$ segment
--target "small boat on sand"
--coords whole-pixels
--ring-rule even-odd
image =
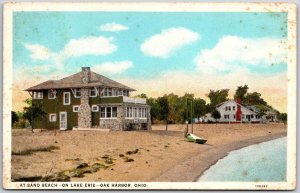
[[[189,133],[188,132],[186,139],[188,140],[186,141],[198,143],[200,144],[203,144],[207,142],[207,140],[199,137],[193,134]]]

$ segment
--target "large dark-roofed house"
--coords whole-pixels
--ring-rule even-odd
[[[135,91],[134,89],[91,71],[89,67],[82,67],[82,71],[75,74],[59,80],[50,80],[26,89],[32,97],[33,104],[40,104],[41,108],[48,114],[47,117],[35,119],[33,122],[34,128],[57,129],[64,130],[79,129],[88,129],[92,128],[97,129],[124,130],[130,130],[134,129],[141,130],[151,130],[150,108],[146,103],[146,99],[140,98],[130,98],[129,96],[131,91]]]

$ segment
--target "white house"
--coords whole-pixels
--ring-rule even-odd
[[[239,107],[241,111],[241,120],[244,122],[260,122],[261,120],[261,116],[258,115],[259,111],[256,108],[246,107],[240,104],[233,100],[229,100],[227,101],[226,101],[217,105],[216,108],[220,113],[221,114],[221,118],[217,121],[222,122],[240,122],[240,120],[238,120],[238,114],[237,112]]]
[[[273,110],[271,109],[265,112],[265,117],[268,121],[273,122],[277,122],[278,121],[277,117],[277,113]]]

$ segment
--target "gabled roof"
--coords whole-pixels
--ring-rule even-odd
[[[223,105],[229,102],[233,102],[237,104],[238,105],[239,105],[244,108],[249,110],[250,111],[254,112],[255,113],[259,113],[255,111],[255,110],[248,107],[242,104],[239,104],[235,101],[231,99],[229,100],[228,100],[224,102],[220,103],[217,105],[216,104],[216,108],[218,108]]]
[[[59,80],[50,80],[43,82],[39,84],[26,89],[26,91],[33,91],[40,90],[53,89],[74,88],[80,88],[97,87],[101,86],[102,87],[107,87],[116,88],[127,89],[131,91],[135,91],[136,90],[127,86],[117,82],[106,77],[91,71],[90,74],[90,79],[89,83],[86,84],[82,83],[82,72],[79,72],[70,76],[63,78]]]

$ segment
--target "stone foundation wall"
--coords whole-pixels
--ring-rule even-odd
[[[87,89],[82,88],[81,91],[81,97],[79,109],[78,116],[78,127],[81,128],[90,128],[92,127],[91,116],[91,108],[89,104],[89,90]]]
[[[145,119],[141,118],[137,119],[131,118],[132,119],[127,119],[125,118],[126,112],[126,106],[124,105],[120,106],[117,106],[117,117],[112,119],[106,119],[100,118],[99,123],[99,128],[102,129],[106,129],[123,131],[128,130],[151,130],[151,122],[150,111],[150,107],[147,108],[147,118]],[[110,105],[113,106],[115,105]]]
[[[106,119],[100,118],[99,123],[99,127],[104,129],[117,130],[123,130],[123,118],[124,120],[123,114],[124,110],[122,109],[125,109],[121,106],[117,106],[117,117],[115,118],[110,119]]]

